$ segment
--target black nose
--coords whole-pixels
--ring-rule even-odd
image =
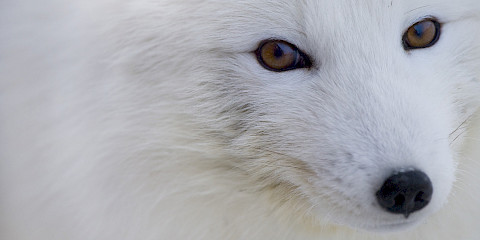
[[[432,183],[426,174],[421,171],[413,170],[412,171],[398,172],[387,178],[376,195],[378,202],[386,211],[396,214],[403,214],[407,219],[410,214],[423,208],[430,202],[433,191]]]

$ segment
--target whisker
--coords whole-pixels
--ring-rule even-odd
[[[448,135],[450,136],[452,135],[461,128],[465,126],[465,125],[473,116],[473,114],[469,115],[455,130]]]
[[[463,128],[464,130],[459,134],[451,141],[450,146],[461,136],[467,132],[467,128]]]
[[[427,8],[425,7],[429,7],[432,5],[424,5],[419,7],[418,7],[410,10],[405,13],[406,14],[408,14],[414,11],[416,11],[420,9]]]
[[[467,123],[473,118],[475,114],[470,114],[454,131],[449,134],[449,138],[450,137],[454,134],[455,134],[459,131],[462,131],[451,141],[450,146],[461,136],[465,134],[466,133],[468,128]]]

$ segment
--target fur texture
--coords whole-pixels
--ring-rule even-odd
[[[363,239],[480,240],[480,162],[478,118],[474,113],[480,105],[480,4],[478,0],[365,1],[345,0],[264,1],[256,0],[164,0],[30,1],[2,0],[0,4],[0,189],[0,239],[38,239],[140,239],[144,240],[175,239]],[[407,218],[383,211],[375,201],[375,192],[393,170],[410,167],[424,171],[432,180],[434,193],[431,204]],[[261,68],[253,52],[264,39],[282,39],[295,44],[313,59],[313,68],[277,73]],[[406,52],[402,47],[402,35],[408,27],[426,17],[435,17],[443,24],[440,39],[433,47]]]

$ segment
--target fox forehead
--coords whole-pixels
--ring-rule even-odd
[[[355,43],[358,48],[369,44],[376,45],[384,43],[388,43],[400,45],[399,39],[407,28],[414,23],[426,17],[434,16],[442,22],[456,21],[466,17],[464,12],[475,12],[472,8],[478,8],[479,3],[474,3],[470,0],[464,0],[465,4],[461,4],[444,1],[417,2],[413,1],[354,1],[350,0],[330,1],[291,1],[259,2],[246,0],[235,2],[229,2],[232,6],[227,9],[212,10],[213,14],[206,18],[214,18],[213,22],[218,25],[214,32],[219,34],[215,37],[210,31],[209,36],[217,41],[218,47],[224,47],[226,51],[237,52],[250,51],[258,41],[267,38],[279,38],[293,42],[302,48],[312,46],[316,47]],[[469,11],[464,10],[470,6]]]

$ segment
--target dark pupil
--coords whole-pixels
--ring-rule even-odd
[[[275,58],[281,58],[284,54],[284,50],[282,48],[282,44],[278,44],[275,46],[274,53]]]
[[[415,24],[414,28],[416,36],[421,37],[424,33],[425,28],[425,24],[424,23],[420,23],[416,25]]]

